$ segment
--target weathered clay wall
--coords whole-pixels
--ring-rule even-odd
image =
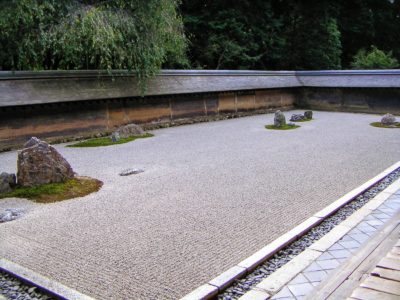
[[[294,106],[297,93],[297,89],[271,89],[267,90],[229,92],[167,96],[128,98],[43,104],[0,108],[0,150],[18,147],[26,141],[29,137],[34,136],[52,141],[58,141],[71,138],[86,137],[107,133],[119,126],[131,123],[137,123],[149,128],[198,121],[221,119],[231,116],[236,116],[278,109],[288,109]]]
[[[148,128],[219,119],[281,109],[288,109],[294,106],[319,110],[376,113],[382,114],[388,112],[400,115],[400,70],[283,71],[233,71],[165,70],[150,80],[144,97],[140,97],[141,93],[136,83],[134,74],[124,71],[116,71],[111,74],[101,71],[68,71],[14,72],[0,71],[0,150],[17,147],[32,135],[49,140],[62,140],[108,133],[120,125],[131,123],[139,123]]]
[[[299,107],[319,110],[352,112],[375,113],[379,114],[390,113],[400,115],[400,88],[315,88],[304,87],[299,91],[298,98],[296,103]]]

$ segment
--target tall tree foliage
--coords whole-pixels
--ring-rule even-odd
[[[361,49],[375,45],[386,52],[392,51],[394,57],[400,60],[400,0],[340,0],[336,1],[320,0],[245,0],[239,1],[217,0],[183,0],[182,9],[186,30],[190,40],[190,59],[194,67],[214,69],[219,68],[248,69],[329,69],[350,68],[353,56]]]
[[[212,69],[249,69],[260,68],[263,64],[265,57],[269,58],[271,64],[281,58],[279,50],[282,46],[282,40],[279,34],[282,25],[280,19],[274,16],[270,1],[252,1],[248,0],[236,1],[220,0],[216,1],[210,0],[184,0],[182,8],[186,30],[191,42],[190,57],[194,67]]]
[[[179,2],[175,0],[111,0],[107,1],[73,0],[0,0],[0,30],[2,34],[0,38],[0,65],[2,69],[21,70],[60,69],[127,69],[136,71],[141,81],[155,74],[164,64],[177,65],[185,63],[186,40],[183,31],[182,22],[177,10]]]
[[[285,56],[283,58],[280,66],[285,69],[341,69],[341,41],[336,19],[336,7],[331,4],[331,1],[325,0],[309,0],[307,1],[289,1],[279,7],[280,13],[284,18],[283,22],[287,25],[282,33],[286,41],[286,45],[284,49]]]

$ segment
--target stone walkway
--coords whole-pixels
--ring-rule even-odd
[[[311,293],[314,289],[318,289],[318,285],[328,276],[334,270],[340,267],[340,265],[348,259],[366,242],[392,217],[400,210],[400,189],[398,194],[392,196],[383,204],[371,214],[369,215],[353,229],[320,256],[307,268],[287,285],[279,294],[275,295],[272,299],[303,299],[303,297]]]
[[[369,283],[374,284],[378,279],[369,279],[366,284],[358,281],[367,274],[366,270],[372,271],[375,264],[370,262],[378,255],[379,261],[388,251],[377,251],[376,248],[390,239],[399,240],[400,228],[399,218],[400,208],[400,189],[390,195],[384,191],[364,207],[361,211],[357,212],[337,228],[322,239],[309,247],[309,251],[319,251],[328,243],[334,239],[349,226],[359,220],[351,229],[326,249],[309,261],[304,269],[299,272],[286,284],[277,289],[276,283],[282,277],[289,276],[290,268],[280,270],[256,286],[253,291],[247,293],[239,300],[263,300],[267,299],[280,300],[321,299],[345,299],[351,295],[355,284],[367,287]],[[400,282],[388,284],[399,294]],[[305,253],[298,256],[297,261],[306,260],[310,256]],[[363,297],[355,299],[374,299],[372,292],[371,298]],[[388,254],[399,259],[398,254]],[[381,238],[385,230],[389,233]],[[394,185],[400,186],[400,179]],[[359,270],[362,263],[367,264]],[[400,266],[394,263],[393,268]],[[383,198],[388,198],[379,203]],[[360,218],[364,213],[365,217]],[[275,290],[280,290],[276,294]],[[290,263],[297,264],[294,261]],[[397,290],[393,286],[397,286]]]
[[[86,197],[52,204],[31,206],[23,218],[0,225],[0,256],[88,295],[100,299],[177,299],[233,266],[328,205],[338,198],[400,160],[400,131],[370,127],[369,123],[378,120],[380,116],[357,114],[316,112],[313,122],[301,123],[301,128],[290,131],[268,131],[263,126],[273,122],[273,114],[217,122],[191,125],[154,131],[156,137],[116,146],[90,149],[57,147],[79,174],[98,178],[105,183],[99,192]],[[1,171],[15,172],[16,152],[0,153]],[[124,177],[117,174],[128,167],[145,169],[145,173]],[[5,209],[15,201],[0,200],[0,209]],[[288,118],[295,111],[285,113]]]

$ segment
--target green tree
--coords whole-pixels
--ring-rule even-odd
[[[336,20],[336,7],[329,1],[324,0],[322,1],[292,1],[286,2],[285,7],[281,7],[282,12],[286,26],[283,35],[286,41],[286,45],[284,49],[285,56],[282,61],[282,68],[287,69],[341,69],[341,37]]]
[[[278,49],[282,47],[283,41],[279,34],[282,25],[279,17],[275,16],[272,7],[272,1],[257,1],[199,0],[185,0],[182,6],[185,28],[191,42],[189,52],[193,67],[209,69],[260,69],[273,64],[280,59],[281,53]]]
[[[374,46],[372,46],[370,51],[368,52],[363,49],[359,50],[357,54],[355,55],[351,66],[355,69],[393,69],[399,67],[398,61],[392,56],[392,52],[385,53],[384,51],[380,50]]]
[[[126,69],[136,71],[141,82],[157,73],[164,64],[185,64],[186,39],[183,33],[182,21],[176,10],[179,4],[178,0],[132,0],[128,1],[116,0],[105,1],[73,0],[14,0],[8,1],[0,0],[0,30],[2,34],[0,38],[0,65],[2,69],[21,70],[60,69]]]

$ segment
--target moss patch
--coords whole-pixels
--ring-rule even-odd
[[[76,144],[69,145],[66,147],[95,147],[108,146],[127,143],[135,140],[141,138],[147,138],[152,137],[155,135],[148,133],[145,134],[140,136],[136,136],[125,138],[121,138],[118,142],[114,142],[108,137],[97,138],[91,139],[76,143]]]
[[[384,125],[380,122],[372,122],[374,123],[370,123],[370,125],[375,127],[382,128],[400,128],[400,122],[397,122],[393,125]]]
[[[98,191],[101,187],[104,184],[99,180],[87,177],[76,177],[63,183],[57,183],[45,184],[40,186],[34,187],[16,187],[13,191],[4,194],[0,194],[0,198],[7,198],[12,197],[21,198],[25,198],[33,200],[39,203],[50,203],[64,200],[79,197],[85,196],[91,193]]]
[[[298,125],[290,125],[286,124],[286,125],[281,127],[277,127],[274,125],[266,125],[265,128],[275,130],[288,130],[295,129],[301,127]]]

